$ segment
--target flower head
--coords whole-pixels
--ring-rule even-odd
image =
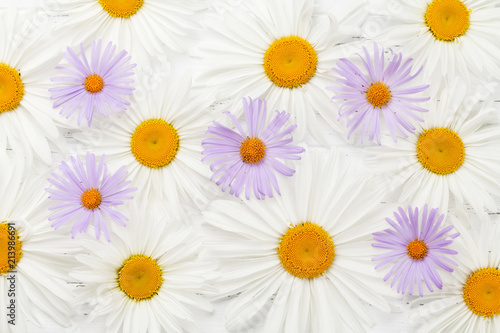
[[[224,112],[230,117],[237,129],[237,132],[214,121],[214,126],[208,127],[207,134],[215,134],[219,138],[210,138],[203,140],[202,144],[205,148],[202,154],[206,156],[201,161],[214,160],[210,167],[214,172],[211,179],[218,178],[216,184],[221,185],[224,193],[229,186],[230,193],[238,198],[244,187],[247,200],[250,199],[251,189],[257,199],[264,199],[266,195],[273,197],[272,186],[279,195],[280,192],[277,179],[273,171],[289,177],[296,172],[277,159],[283,159],[300,160],[299,154],[305,151],[302,147],[289,145],[293,140],[291,133],[298,125],[292,125],[280,131],[290,117],[289,113],[276,111],[276,115],[267,125],[265,124],[267,113],[266,102],[259,99],[252,101],[249,97],[249,101],[243,99],[244,112],[247,123],[247,131],[244,130],[240,123],[229,111]]]
[[[109,42],[101,56],[101,40],[92,43],[90,64],[85,54],[83,44],[80,44],[81,55],[82,59],[78,58],[74,51],[68,47],[64,55],[70,67],[55,67],[69,74],[65,76],[58,76],[50,79],[54,82],[62,83],[64,85],[48,89],[52,94],[51,99],[57,100],[52,107],[57,108],[64,105],[59,114],[66,114],[66,118],[70,117],[79,108],[78,125],[85,115],[89,127],[91,125],[94,111],[101,115],[108,115],[108,110],[116,111],[125,110],[130,103],[121,96],[131,96],[134,89],[128,85],[135,81],[129,77],[135,74],[131,71],[137,64],[129,64],[130,55],[124,50],[115,55],[116,46]]]
[[[121,205],[127,200],[134,198],[128,194],[136,190],[136,188],[127,188],[131,181],[124,181],[128,173],[124,165],[112,175],[108,171],[102,155],[97,165],[94,154],[87,153],[85,167],[79,157],[70,157],[71,166],[63,161],[60,166],[62,176],[55,173],[47,180],[56,188],[47,188],[46,191],[51,194],[50,199],[63,202],[51,207],[50,210],[60,210],[48,218],[53,222],[51,227],[57,228],[71,221],[76,219],[72,229],[72,237],[74,238],[77,232],[86,232],[90,222],[94,220],[95,234],[96,238],[100,238],[101,228],[107,240],[110,241],[110,236],[103,215],[107,215],[118,223],[124,226],[128,218],[110,207]]]
[[[459,252],[445,248],[460,234],[447,235],[453,228],[452,224],[440,230],[438,230],[445,217],[444,213],[439,216],[437,208],[429,210],[425,204],[421,217],[421,223],[419,223],[419,209],[408,206],[408,215],[400,206],[394,214],[397,223],[387,217],[386,220],[393,229],[387,229],[382,232],[373,233],[374,239],[373,247],[390,250],[390,252],[376,256],[371,260],[380,261],[374,269],[378,269],[390,263],[396,262],[389,272],[384,277],[385,282],[392,276],[391,288],[399,281],[397,291],[404,294],[407,289],[411,296],[416,282],[420,296],[423,296],[422,278],[429,291],[433,292],[432,283],[441,290],[443,285],[435,266],[450,272],[454,271],[450,265],[458,265],[442,254],[455,255]]]
[[[396,132],[404,137],[408,136],[405,131],[412,133],[416,129],[411,123],[410,118],[419,121],[424,120],[415,113],[429,111],[413,103],[429,101],[430,97],[422,97],[417,94],[427,89],[429,85],[408,86],[408,84],[418,76],[422,69],[421,67],[415,74],[411,75],[411,58],[404,61],[401,53],[394,54],[392,59],[386,67],[384,61],[385,54],[383,48],[379,49],[378,45],[374,42],[374,53],[373,60],[365,47],[363,49],[365,58],[359,55],[364,65],[365,73],[352,62],[344,58],[337,62],[337,68],[332,68],[342,77],[337,79],[340,85],[327,88],[340,92],[332,98],[345,101],[339,108],[339,121],[348,118],[347,127],[351,127],[347,138],[363,123],[363,129],[361,141],[367,132],[370,141],[375,139],[380,146],[380,118],[384,119],[391,137],[396,141]]]

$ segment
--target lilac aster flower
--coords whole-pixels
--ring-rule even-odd
[[[298,154],[303,152],[304,148],[297,146],[289,145],[293,140],[291,133],[298,125],[292,125],[281,131],[281,129],[291,116],[284,111],[280,112],[276,110],[276,114],[269,124],[265,125],[267,113],[266,102],[259,99],[252,101],[249,97],[249,102],[243,98],[244,111],[248,129],[247,133],[236,118],[229,111],[223,112],[229,116],[236,128],[237,132],[214,121],[214,126],[210,126],[206,133],[216,135],[218,138],[209,138],[202,141],[203,150],[202,155],[206,155],[201,161],[214,160],[210,167],[213,172],[212,180],[218,178],[216,185],[222,185],[223,192],[230,187],[230,193],[238,198],[244,187],[246,199],[250,199],[250,194],[252,189],[256,198],[264,200],[266,195],[273,197],[272,186],[276,192],[280,194],[278,183],[274,171],[286,176],[291,176],[296,172],[277,159],[301,160]]]
[[[394,214],[397,224],[389,218],[385,218],[392,228],[374,234],[374,240],[373,247],[390,250],[390,252],[374,257],[371,261],[382,261],[375,266],[375,270],[391,263],[396,263],[384,277],[385,282],[392,276],[391,288],[399,280],[397,291],[404,294],[408,288],[410,296],[413,292],[414,284],[417,284],[420,296],[423,296],[422,278],[429,291],[433,292],[432,283],[441,290],[442,281],[437,271],[436,266],[449,272],[453,271],[452,265],[458,265],[442,254],[454,255],[458,252],[446,248],[459,234],[446,235],[455,227],[451,225],[439,230],[445,214],[439,216],[437,208],[429,210],[425,204],[421,218],[421,223],[419,223],[419,211],[417,207],[414,211],[410,205],[408,209],[408,215],[400,206]]]
[[[63,175],[52,173],[48,181],[56,188],[47,188],[46,191],[51,194],[50,199],[63,202],[50,208],[50,210],[59,210],[58,212],[50,216],[48,220],[53,221],[52,226],[56,229],[71,221],[75,221],[72,230],[73,239],[77,232],[86,232],[91,220],[94,220],[95,234],[96,238],[100,238],[101,228],[107,240],[110,241],[109,231],[102,215],[106,215],[124,227],[128,218],[110,207],[121,205],[127,200],[134,198],[128,194],[136,190],[136,188],[127,188],[131,181],[125,181],[128,173],[124,165],[113,174],[109,173],[104,162],[105,156],[101,156],[98,165],[94,154],[87,153],[85,166],[79,158],[70,157],[71,166],[63,161],[60,166]]]
[[[358,54],[365,68],[366,74],[352,62],[344,58],[340,59],[337,63],[338,68],[333,68],[341,77],[336,80],[340,85],[326,87],[339,93],[332,98],[345,101],[339,108],[339,121],[350,117],[346,127],[350,127],[348,138],[363,122],[361,141],[367,132],[371,142],[375,137],[380,146],[380,116],[384,118],[388,131],[396,143],[396,133],[408,138],[406,131],[413,133],[415,127],[410,123],[409,118],[422,122],[422,118],[415,113],[420,112],[427,112],[428,110],[413,104],[428,101],[431,97],[422,97],[417,94],[427,89],[429,85],[408,86],[408,84],[418,76],[422,70],[422,67],[414,74],[410,75],[412,68],[411,63],[413,59],[408,59],[402,63],[402,57],[401,53],[394,54],[392,59],[385,68],[384,63],[384,49],[379,50],[378,44],[374,43],[374,56],[373,60],[364,46],[363,49],[365,58]]]
[[[135,74],[131,71],[137,64],[129,64],[130,57],[127,52],[123,50],[115,56],[116,46],[109,42],[101,56],[101,40],[92,43],[91,52],[91,62],[89,63],[85,54],[83,44],[80,44],[81,60],[69,46],[63,56],[69,62],[69,67],[55,67],[70,75],[53,77],[51,81],[62,83],[64,86],[50,88],[51,98],[57,100],[53,105],[54,109],[64,104],[59,114],[66,114],[67,119],[75,112],[79,108],[78,125],[85,116],[90,127],[95,110],[100,115],[109,116],[108,109],[115,111],[126,110],[130,103],[121,96],[131,96],[134,88],[127,85],[135,81],[129,77]]]

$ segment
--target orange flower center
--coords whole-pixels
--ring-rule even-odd
[[[408,256],[414,260],[423,260],[426,255],[427,255],[428,249],[427,245],[421,240],[417,238],[411,242],[406,246]]]
[[[101,76],[100,76],[96,74],[93,74],[86,77],[84,85],[86,90],[91,93],[96,93],[100,92],[103,88],[104,86],[104,82]]]
[[[370,104],[371,104],[375,107],[382,107],[389,103],[391,96],[391,92],[388,86],[384,83],[379,82],[371,83],[366,92],[366,98]]]
[[[240,155],[243,161],[246,163],[254,164],[259,162],[264,159],[266,149],[265,145],[262,140],[256,137],[247,137],[242,143],[240,147]]]
[[[144,255],[133,255],[127,259],[118,271],[118,283],[121,290],[132,299],[138,301],[150,298],[157,294],[163,282],[162,269],[156,260]]]
[[[101,201],[101,195],[98,189],[90,188],[84,191],[81,196],[81,205],[90,210],[92,210],[96,208],[100,205]]]

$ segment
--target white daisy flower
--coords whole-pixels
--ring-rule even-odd
[[[47,47],[47,41],[44,37],[46,31],[39,26],[35,31],[32,23],[36,21],[37,13],[33,11],[21,13],[14,6],[0,11],[0,71],[0,150],[4,151],[9,145],[20,159],[25,158],[28,165],[35,159],[40,160],[47,164],[51,164],[52,158],[48,142],[57,143],[59,135],[58,130],[54,122],[52,109],[47,88],[50,82],[51,71],[58,62],[57,53],[57,48]]]
[[[361,301],[388,312],[390,308],[382,294],[388,295],[390,291],[382,285],[382,277],[378,277],[371,260],[373,249],[370,244],[371,233],[382,228],[384,210],[379,203],[384,189],[368,177],[356,174],[354,164],[341,168],[340,154],[332,152],[325,161],[319,153],[305,154],[297,169],[297,174],[286,182],[281,197],[264,201],[250,200],[239,203],[227,201],[215,201],[208,212],[204,213],[207,223],[217,228],[211,248],[214,256],[220,258],[223,271],[217,285],[220,298],[238,294],[228,306],[225,317],[227,330],[245,331],[260,318],[266,317],[263,332],[330,332],[363,331],[374,322]]]
[[[270,109],[286,110],[294,117],[299,125],[296,135],[298,140],[302,140],[307,129],[318,141],[322,139],[315,111],[319,112],[336,131],[342,133],[343,129],[337,124],[336,115],[332,110],[329,94],[324,89],[332,83],[331,70],[337,60],[349,53],[346,46],[340,46],[335,44],[346,42],[357,31],[346,23],[346,17],[364,18],[364,12],[358,1],[350,3],[350,8],[337,8],[334,14],[315,14],[315,0],[277,0],[273,1],[257,0],[243,5],[247,7],[248,11],[234,11],[222,20],[218,17],[208,21],[207,26],[215,32],[214,37],[200,46],[198,57],[203,57],[204,71],[200,76],[200,81],[210,87],[219,87],[219,98],[233,98],[235,102],[246,96],[265,99]]]
[[[139,332],[197,332],[194,314],[194,310],[212,311],[212,306],[200,293],[206,292],[206,280],[212,269],[210,265],[200,260],[199,253],[203,242],[191,234],[191,229],[175,230],[167,223],[168,217],[147,214],[145,210],[134,209],[131,213],[131,221],[126,228],[119,228],[112,244],[107,244],[86,238],[82,243],[89,253],[75,257],[82,265],[71,274],[76,279],[85,283],[86,287],[81,289],[80,302],[88,302],[92,309],[89,314],[89,320],[99,317],[105,317],[106,332],[134,333]]]
[[[469,79],[472,72],[485,78],[489,75],[500,76],[500,67],[498,63],[500,32],[500,15],[499,0],[416,0],[398,3],[398,12],[391,16],[392,22],[383,33],[382,39],[392,44],[404,45],[402,51],[416,59],[415,67],[424,66],[423,73],[424,78],[438,80],[448,79],[451,83],[457,75]]]
[[[199,0],[130,0],[126,1],[104,0],[60,0],[60,10],[56,13],[69,15],[68,19],[62,26],[62,32],[71,36],[73,43],[86,43],[95,39],[101,39],[114,42],[134,55],[143,49],[150,55],[161,54],[165,53],[165,48],[180,52],[184,50],[183,40],[190,31],[199,27],[197,15],[206,5],[205,1]]]
[[[497,207],[490,194],[500,195],[500,130],[498,120],[498,109],[476,103],[472,108],[467,101],[468,93],[464,86],[454,83],[437,98],[431,100],[429,110],[423,117],[425,122],[417,124],[415,133],[397,143],[388,142],[387,146],[368,150],[369,156],[367,163],[375,172],[388,177],[393,190],[402,189],[399,199],[401,204],[411,204],[415,206],[432,205],[446,211],[451,197],[460,205],[468,202],[478,214],[484,214],[484,208],[494,211]]]
[[[48,220],[49,213],[43,188],[46,178],[35,180],[31,178],[23,179],[19,168],[13,169],[6,160],[7,158],[2,151],[0,159],[2,170],[0,174],[0,239],[0,302],[3,314],[0,320],[0,332],[28,332],[27,320],[41,327],[49,318],[61,326],[70,326],[69,318],[72,314],[70,303],[72,297],[67,282],[69,281],[67,273],[74,265],[72,256],[65,254],[75,252],[75,243],[51,229]]]
[[[467,230],[462,227],[460,223],[454,223],[461,234],[453,244],[459,255],[453,258],[460,264],[451,275],[453,279],[445,284],[442,292],[418,300],[415,305],[425,303],[412,311],[411,319],[419,319],[425,324],[421,327],[420,332],[455,332],[474,333],[478,332],[495,333],[500,331],[500,248],[497,243],[500,238],[500,224],[497,217],[493,221],[486,217],[479,221],[473,221],[473,228]],[[460,218],[464,220],[468,219],[462,211]]]
[[[211,92],[206,90],[201,94],[191,89],[191,81],[189,73],[178,80],[164,81],[155,88],[141,95],[143,99],[133,98],[127,113],[111,118],[109,123],[104,121],[99,128],[75,135],[81,140],[91,145],[90,149],[102,154],[106,154],[107,164],[115,169],[125,165],[134,186],[138,188],[137,198],[145,204],[156,198],[164,202],[164,206],[175,219],[184,219],[187,209],[185,203],[194,204],[201,208],[207,203],[206,188],[214,185],[208,181],[210,174],[210,169],[201,162],[201,143],[211,120],[208,116],[208,108],[214,100]]]

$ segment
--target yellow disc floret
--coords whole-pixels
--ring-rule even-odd
[[[254,164],[259,162],[264,159],[266,149],[265,145],[261,139],[256,137],[247,137],[242,143],[240,147],[240,155],[243,161],[246,163]]]
[[[316,52],[309,42],[298,36],[287,36],[279,39],[273,42],[266,51],[264,57],[264,68],[266,74],[275,85],[286,88],[295,88],[307,83],[315,74],[318,60]]]
[[[331,236],[322,227],[310,222],[305,222],[288,229],[287,233],[282,237],[278,249],[278,253],[281,263],[285,270],[291,274],[300,278],[313,278],[319,276],[330,267],[335,257],[334,244]]]
[[[469,10],[461,0],[433,0],[427,7],[425,15],[425,22],[436,39],[449,42],[453,41],[457,38],[465,34],[469,27],[470,22],[469,17],[472,10]]]
[[[391,96],[391,92],[388,85],[384,83],[379,82],[371,83],[366,92],[366,97],[367,101],[375,107],[382,107],[389,103]]]
[[[414,260],[423,260],[427,254],[428,250],[428,248],[426,244],[421,240],[417,238],[409,243],[406,247],[407,253],[410,258]]]
[[[489,317],[500,315],[500,269],[490,267],[477,270],[469,275],[463,289],[463,297],[466,304],[469,309],[478,316]]]
[[[93,210],[99,206],[102,200],[101,195],[98,189],[90,188],[88,189],[87,189],[82,193],[80,198],[82,206],[90,210]]]
[[[137,161],[143,165],[152,168],[160,168],[166,166],[174,160],[179,148],[180,140],[177,131],[172,125],[161,119],[152,118],[141,123],[134,132],[131,139],[131,150]]]
[[[0,114],[4,112],[15,110],[19,106],[22,99],[24,95],[24,85],[21,80],[21,76],[19,72],[15,69],[4,63],[0,63]]]
[[[138,301],[150,298],[157,294],[163,282],[162,269],[156,260],[144,255],[133,255],[127,259],[118,271],[118,280],[119,288],[128,296],[132,299]]]
[[[424,131],[419,137],[417,143],[417,158],[424,168],[436,174],[443,175],[450,174],[458,170],[464,161],[465,157],[465,149],[462,139],[453,131],[446,128],[432,128]]]
[[[92,75],[87,76],[84,83],[85,87],[86,90],[91,93],[97,93],[101,91],[103,89],[104,85],[104,81],[101,76],[100,76],[96,74],[92,74]]]
[[[128,18],[132,16],[137,13],[144,4],[144,0],[99,0],[99,2],[102,7],[110,16],[118,18]]]
[[[22,249],[22,241],[20,241],[17,231],[13,224],[9,224],[5,221],[0,224],[0,275],[3,275],[10,271],[14,270],[16,267],[23,254]]]

